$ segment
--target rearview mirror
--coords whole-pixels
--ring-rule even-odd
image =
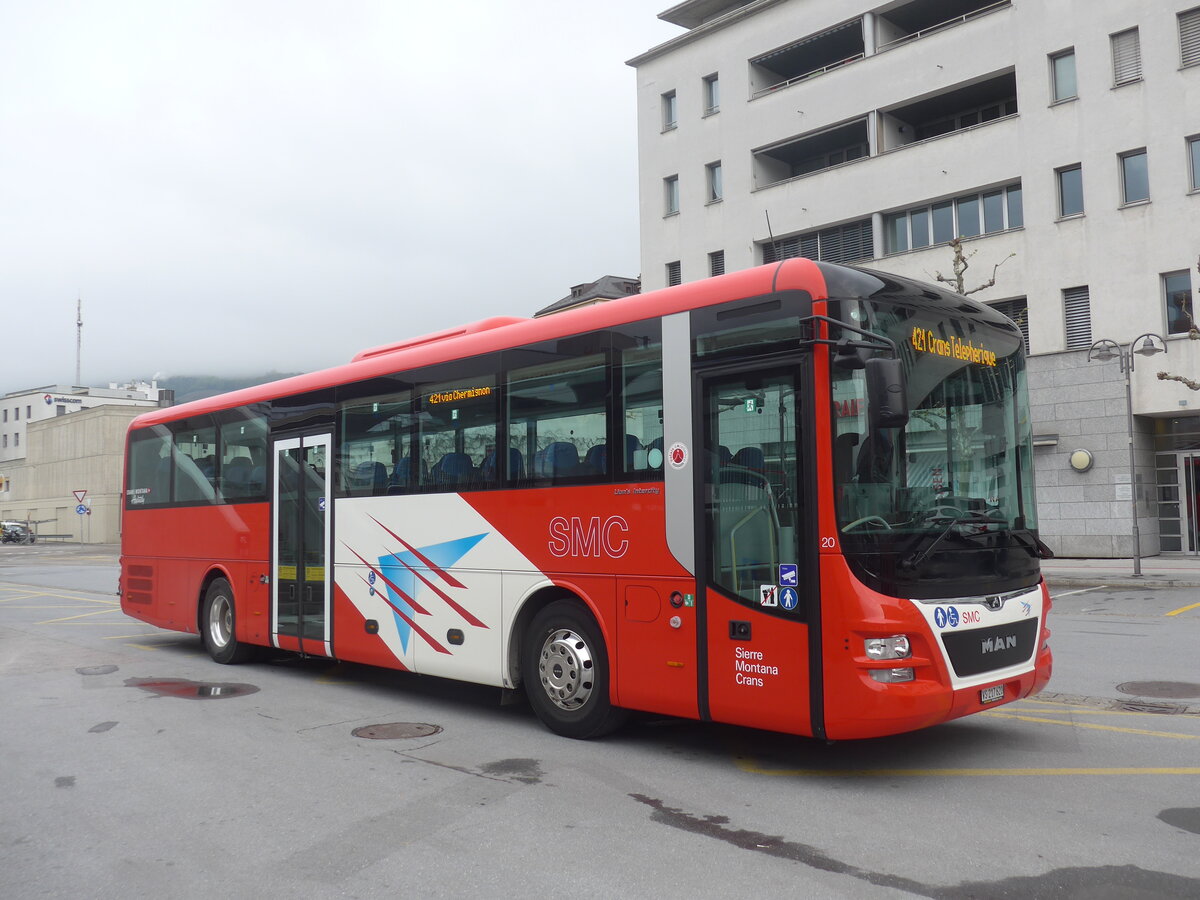
[[[866,361],[865,371],[870,425],[875,428],[903,427],[908,421],[907,395],[903,362],[898,358],[884,358],[876,357]]]

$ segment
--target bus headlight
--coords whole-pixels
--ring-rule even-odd
[[[884,669],[874,669],[870,670],[870,675],[873,680],[882,683],[892,683],[909,682],[915,680],[915,673],[913,668],[910,667],[906,668]]]
[[[911,657],[911,648],[909,640],[906,635],[896,635],[891,637],[875,638],[867,638],[864,642],[866,656],[873,660],[903,659]]]

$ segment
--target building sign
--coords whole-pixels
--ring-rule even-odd
[[[84,402],[82,397],[55,397],[50,394],[45,394],[43,398],[46,405],[53,405],[54,403],[71,404],[81,404]]]

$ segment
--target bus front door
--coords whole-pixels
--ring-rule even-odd
[[[327,576],[330,542],[330,503],[328,499],[328,469],[332,436],[323,434],[278,439],[274,443],[275,458],[272,512],[273,521],[272,580],[272,642],[275,647],[311,655],[332,656],[330,626],[330,582]]]
[[[696,572],[705,598],[708,714],[715,720],[803,734],[810,731],[810,621],[817,611],[815,555],[802,552],[801,535],[809,531],[802,517],[814,504],[800,502],[804,486],[801,459],[808,460],[797,415],[798,364],[755,370],[725,368],[700,375],[701,413],[696,440],[703,448],[703,532]]]

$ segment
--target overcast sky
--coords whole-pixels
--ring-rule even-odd
[[[0,297],[4,326],[0,347],[0,393],[75,380],[75,298],[83,300],[82,382],[91,385],[154,375],[314,370],[346,361],[360,349],[494,315],[527,315],[602,274],[639,275],[634,70],[623,61],[682,32],[656,18],[669,0],[443,0],[439,3],[277,0],[231,2],[0,0]]]

